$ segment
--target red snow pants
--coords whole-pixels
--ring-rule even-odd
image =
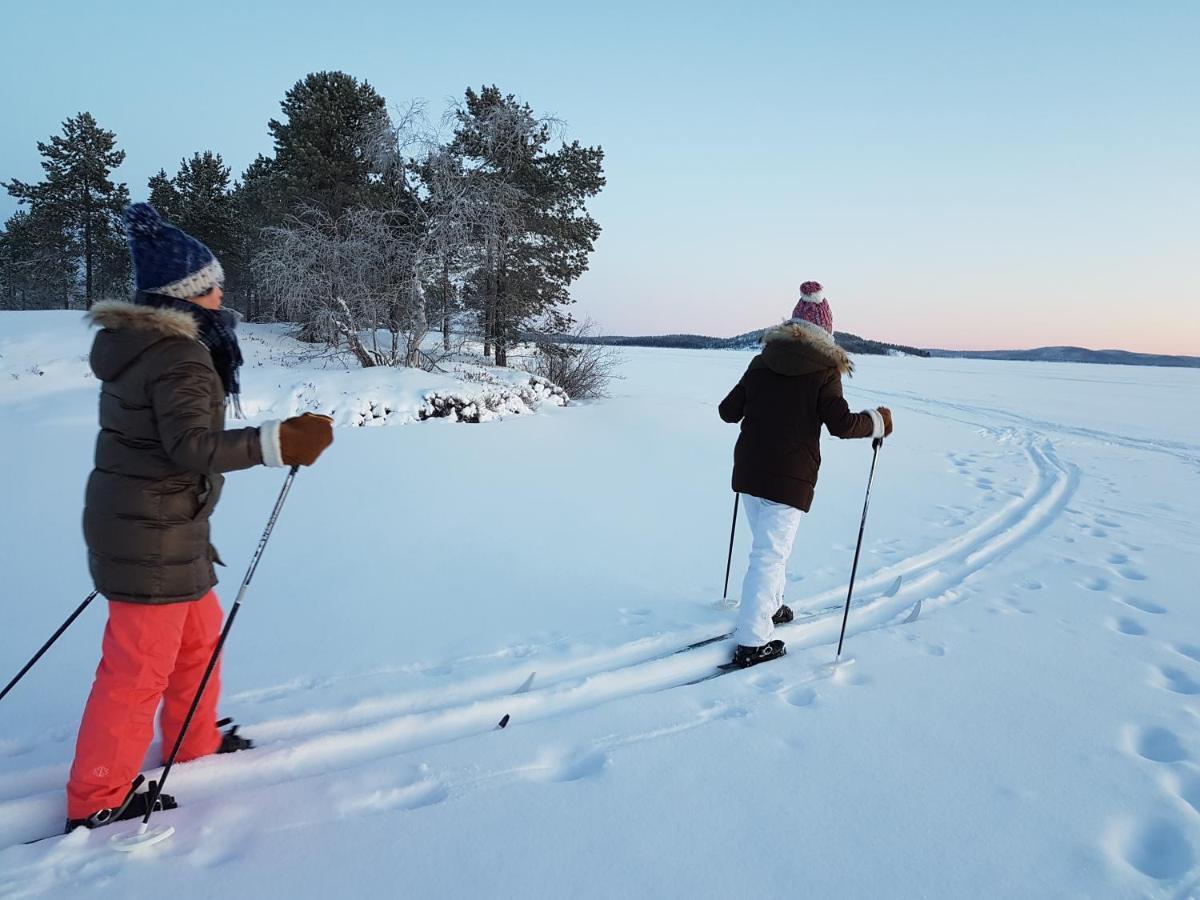
[[[211,591],[197,601],[151,605],[110,600],[101,658],[81,723],[67,790],[68,819],[86,818],[100,810],[120,806],[142,766],[154,734],[154,717],[161,701],[162,753],[165,759],[173,747],[220,634],[223,616],[216,594]],[[213,753],[220,746],[221,736],[216,726],[220,668],[218,661],[177,757],[179,763]]]

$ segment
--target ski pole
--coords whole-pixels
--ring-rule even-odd
[[[98,594],[94,589],[83,601],[6,686],[0,693],[1,701],[10,691],[27,673],[81,614]]]
[[[723,598],[723,602],[727,604],[728,592],[735,532],[736,532],[736,526],[740,494],[735,492],[734,499],[732,523],[724,585]]]
[[[247,590],[252,580],[296,475],[299,467],[292,466],[286,478],[265,529],[251,559],[250,564],[228,616],[175,743],[155,787],[146,812],[137,833],[141,835],[146,832],[154,807],[162,793],[168,777],[220,655]]]
[[[835,665],[840,659],[842,652],[856,573],[865,529],[865,525],[869,504],[871,487],[879,450],[883,442],[883,438],[875,438],[872,443],[873,453],[863,510],[853,562],[839,640]]]

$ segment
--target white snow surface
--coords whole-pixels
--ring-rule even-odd
[[[226,648],[223,714],[235,716],[258,750],[178,766],[168,783],[182,807],[155,818],[177,834],[143,853],[116,854],[106,844],[125,824],[24,845],[62,827],[64,783],[105,620],[98,600],[0,706],[0,896],[210,896],[617,897],[1192,897],[1200,892],[1200,427],[1200,373],[1195,370],[863,356],[845,390],[852,406],[890,405],[898,431],[881,449],[847,643],[855,663],[829,673],[871,456],[870,443],[825,440],[821,483],[789,564],[788,603],[805,614],[779,632],[790,652],[780,661],[691,685],[729,655],[728,642],[673,656],[669,651],[731,629],[733,613],[719,608],[732,501],[728,478],[736,429],[719,422],[715,406],[744,370],[748,353],[630,349],[612,399],[467,428],[442,420],[384,429],[340,427],[332,450],[299,476]],[[94,439],[97,383],[85,374],[88,333],[74,313],[1,313],[0,318],[0,533],[6,588],[0,607],[0,682],[6,682],[90,590],[78,517]],[[247,328],[246,406],[259,418],[382,400],[408,422],[436,375],[281,368],[269,358],[279,334]],[[213,528],[224,560],[222,598],[230,603],[284,476],[275,469],[231,474]],[[739,588],[749,542],[740,523],[731,590]]]

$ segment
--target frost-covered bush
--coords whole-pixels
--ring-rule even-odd
[[[591,322],[585,321],[575,325],[572,330],[553,339],[538,341],[534,355],[523,365],[530,373],[558,386],[577,400],[605,398],[612,379],[619,377],[614,373],[622,361],[621,353],[610,346],[588,343],[573,343],[572,339],[589,339],[595,329]]]

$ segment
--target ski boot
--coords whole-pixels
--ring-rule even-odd
[[[215,752],[219,754],[232,753],[255,748],[254,741],[237,734],[239,726],[234,725],[222,734],[221,744]],[[232,718],[226,718],[216,722],[216,727],[220,728],[232,724]]]
[[[153,781],[149,782],[148,791],[137,794],[137,790],[145,780],[144,775],[138,775],[120,807],[102,809],[85,818],[67,820],[64,833],[69,833],[79,827],[93,829],[116,822],[145,817],[151,806],[150,799],[156,793],[157,783]],[[152,809],[156,812],[178,808],[174,796],[162,794],[155,798]]]
[[[772,640],[766,644],[756,647],[740,645],[736,648],[733,659],[728,663],[719,667],[724,670],[742,669],[773,660],[786,654],[786,648],[783,640]]]

